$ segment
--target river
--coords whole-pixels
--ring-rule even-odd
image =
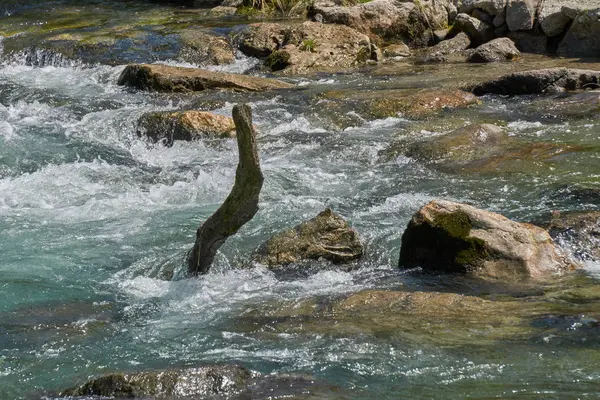
[[[342,389],[342,398],[547,399],[600,398],[600,344],[598,326],[583,319],[549,321],[530,339],[468,344],[417,341],[369,335],[280,334],[270,335],[236,329],[238,317],[276,302],[333,297],[366,289],[440,290],[476,293],[480,290],[397,269],[401,235],[412,214],[431,199],[442,198],[468,202],[522,221],[533,221],[553,210],[600,210],[599,199],[577,197],[577,187],[600,188],[600,113],[580,117],[555,117],[527,107],[536,98],[483,97],[481,106],[418,122],[401,116],[366,121],[352,113],[351,105],[341,111],[354,121],[342,126],[313,98],[326,90],[395,87],[409,89],[444,85],[463,76],[496,74],[481,67],[424,67],[404,63],[399,67],[369,67],[347,73],[283,78],[297,87],[279,94],[217,93],[185,97],[144,93],[115,85],[123,66],[55,60],[33,66],[25,53],[4,57],[0,69],[0,324],[0,399],[40,398],[105,372],[233,362],[263,373],[304,373]],[[196,227],[217,208],[232,187],[237,159],[235,140],[210,140],[164,146],[136,136],[136,120],[146,111],[174,109],[209,100],[217,102],[214,112],[228,116],[237,101],[249,101],[260,133],[258,144],[265,180],[258,215],[223,246],[209,275],[188,279],[184,275],[185,257],[193,242]],[[501,174],[455,174],[442,172],[404,156],[382,157],[391,142],[410,134],[435,135],[458,123],[501,121],[511,135],[529,140],[587,146],[597,150],[568,154],[547,167]],[[351,269],[324,267],[308,273],[281,276],[259,265],[242,268],[255,248],[274,233],[316,215],[328,206],[348,219],[365,243],[365,257]],[[0,26],[32,26],[49,8],[60,14],[74,5],[68,2],[49,2],[32,8],[10,1],[0,7]],[[123,20],[160,6],[115,3]],[[236,63],[224,70],[254,73],[258,61],[239,55]],[[600,277],[600,264],[588,261],[585,275]],[[175,269],[174,281],[159,280],[160,269]],[[109,14],[111,2],[84,2]],[[533,58],[532,65],[555,62]],[[166,57],[162,62],[183,65]]]

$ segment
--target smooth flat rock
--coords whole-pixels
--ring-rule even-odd
[[[470,88],[473,93],[477,95],[491,94],[512,95],[518,95],[560,92],[566,90],[576,90],[590,88],[597,88],[600,84],[600,71],[579,69],[559,68],[552,68],[550,69],[544,69],[513,73],[476,85]]]
[[[118,84],[137,88],[142,90],[164,92],[186,92],[201,91],[209,89],[227,89],[245,91],[263,91],[267,90],[291,88],[293,85],[274,79],[252,76],[217,72],[194,68],[177,67],[155,64],[133,64],[127,66],[121,74],[118,80]]]

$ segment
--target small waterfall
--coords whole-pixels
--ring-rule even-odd
[[[51,50],[38,48],[33,46],[16,53],[4,55],[2,51],[2,46],[0,40],[0,59],[4,59],[6,63],[13,64],[31,66],[40,68],[49,66],[56,67],[65,67],[67,68],[80,67],[84,65],[83,61],[69,59],[61,53]]]

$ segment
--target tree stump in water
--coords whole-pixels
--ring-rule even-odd
[[[239,161],[236,172],[235,183],[230,193],[224,202],[214,214],[207,219],[197,231],[196,240],[188,261],[188,274],[193,275],[206,274],[211,266],[217,251],[229,236],[233,235],[245,224],[252,219],[258,210],[259,193],[262,187],[263,177],[260,167],[256,143],[256,134],[252,122],[252,113],[250,108],[247,104],[235,105],[232,113],[236,129],[239,154]]]

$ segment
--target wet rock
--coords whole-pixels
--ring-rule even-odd
[[[566,258],[555,245],[547,231],[534,225],[519,223],[506,218],[501,215],[463,204],[440,200],[436,200],[429,203],[414,215],[402,237],[399,265],[405,268],[420,267],[428,271],[471,274],[476,276],[513,281],[522,281],[530,279],[542,279],[574,269],[578,266]]]
[[[379,93],[375,92],[370,95],[371,99],[367,101],[367,107],[369,114],[377,118],[382,118],[398,116],[400,114],[412,118],[423,118],[444,110],[467,107],[471,105],[479,104],[477,98],[464,91],[458,90],[447,89],[445,90],[434,90],[408,93],[404,92],[389,92]]]
[[[394,38],[398,39],[402,38],[415,45],[425,45],[431,41],[431,32],[446,27],[448,23],[448,10],[446,6],[448,1],[421,0],[420,2],[398,2],[391,0],[374,0],[348,7],[341,5],[336,5],[326,2],[316,2],[313,8],[313,13],[318,13],[323,16],[324,22],[349,26],[362,32],[379,36],[390,39]]]
[[[146,398],[150,396],[154,398],[182,398],[186,396],[200,396],[204,397],[218,395],[233,394],[245,388],[253,375],[251,371],[237,365],[215,365],[179,370],[151,371],[128,373],[112,373],[93,379],[82,385],[62,391],[61,396],[102,396],[122,398]]]
[[[463,61],[466,57],[465,50],[469,48],[471,44],[471,41],[465,33],[461,32],[454,37],[441,42],[429,48],[422,50],[416,58],[416,62],[421,63],[434,63],[456,61]]]
[[[547,118],[580,118],[593,116],[600,112],[600,90],[591,90],[582,92],[562,94],[548,98],[544,98],[533,102],[524,108],[534,112],[542,114]]]
[[[235,137],[235,126],[232,118],[208,112],[200,111],[183,111],[181,112],[155,112],[144,114],[138,122],[138,135],[145,135],[155,142],[163,141],[168,146],[172,145],[175,140],[179,140],[188,141],[211,137],[222,138],[228,138]]]
[[[541,0],[508,0],[506,11],[506,22],[510,31],[529,30],[533,27],[535,17],[540,1]]]
[[[444,170],[459,170],[467,166],[474,161],[497,153],[506,147],[510,140],[506,132],[500,127],[489,124],[473,124],[455,130],[447,134],[413,142],[403,146],[405,155],[426,163],[437,163]]]
[[[545,54],[547,53],[548,43],[548,38],[546,35],[532,32],[527,32],[520,31],[516,32],[508,32],[508,38],[512,40],[519,51],[526,53]]]
[[[156,64],[133,64],[127,66],[118,79],[118,85],[123,85],[149,91],[170,92],[183,92],[200,91],[210,89],[226,89],[252,91],[258,91],[289,88],[293,87],[293,85],[274,79],[234,74],[230,74],[193,68],[174,67]]]
[[[579,8],[570,10],[562,10],[573,18],[573,22],[558,47],[557,52],[558,55],[568,57],[600,57],[600,42],[598,39],[600,36],[600,8],[597,4],[595,9],[587,10]]]
[[[384,56],[392,58],[395,57],[408,57],[412,54],[410,49],[406,44],[402,43],[397,43],[399,44],[392,44],[385,47],[383,51],[384,55]]]
[[[471,38],[473,45],[480,45],[494,39],[494,28],[492,25],[479,20],[466,14],[462,13],[457,15],[453,28],[453,32],[464,32]]]
[[[229,64],[234,62],[235,58],[232,46],[228,42],[225,38],[216,36],[197,30],[187,30],[180,33],[180,38],[182,47],[179,54],[179,58],[186,62],[199,65],[207,64],[218,65]]]
[[[350,227],[347,221],[330,209],[326,209],[315,217],[291,229],[282,232],[274,236],[258,248],[253,258],[258,262],[270,266],[284,265],[304,260],[316,260],[322,258],[337,263],[347,263],[362,257],[363,249],[356,231]]]
[[[530,340],[537,332],[531,322],[554,311],[554,315],[577,315],[578,309],[565,306],[560,308],[544,299],[521,301],[509,298],[502,301],[494,301],[473,296],[452,293],[381,290],[367,290],[323,301],[313,299],[291,303],[285,303],[274,309],[263,308],[245,313],[247,318],[238,320],[237,329],[256,330],[281,333],[313,335],[317,334],[338,337],[352,337],[370,335],[385,339],[392,338],[420,344],[427,343],[446,345],[494,344],[499,340]],[[585,309],[593,309],[594,303]]]
[[[581,260],[600,260],[600,211],[591,211],[589,212],[557,212],[553,213],[551,221],[546,227],[554,240],[572,252],[574,256]]]
[[[521,53],[517,49],[512,41],[508,38],[498,38],[477,47],[469,56],[468,59],[469,62],[476,63],[497,62],[509,60],[513,60],[520,57]]]
[[[301,24],[289,24],[263,23],[251,25],[241,33],[237,40],[241,51],[250,56],[266,58],[265,65],[274,71],[281,70],[290,73],[304,73],[318,71],[336,71],[363,63],[372,58],[372,45],[368,36],[349,27],[341,25],[323,24],[308,21]]]
[[[553,68],[549,69],[544,69],[513,73],[473,86],[470,90],[477,95],[491,94],[514,95],[560,92],[564,90],[575,90],[589,88],[597,88],[600,84],[600,71],[562,68]]]

